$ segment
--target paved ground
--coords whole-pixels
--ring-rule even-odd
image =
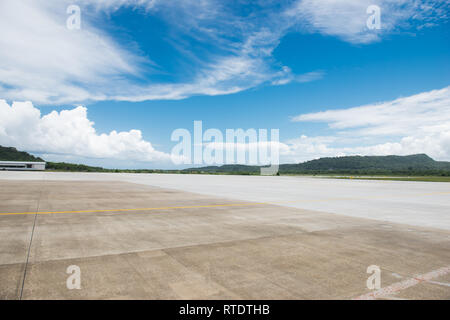
[[[1,173],[0,178],[0,299],[72,299],[76,298],[91,299],[212,299],[216,298],[255,299],[345,299],[374,297],[384,299],[450,299],[450,232],[444,223],[444,228],[421,227],[392,222],[250,201],[226,193],[221,197],[178,190],[125,182],[134,176],[122,175],[113,182],[112,175],[79,175],[78,181],[60,181],[68,175]],[[449,197],[439,198],[437,192],[445,193],[447,189],[431,184],[427,191],[422,183],[409,182],[398,192],[401,196],[428,191],[432,195],[422,197],[420,208],[436,208],[436,213],[445,217],[448,213]],[[381,267],[381,290],[373,291],[366,289],[367,268],[370,264]],[[66,268],[75,264],[81,268],[81,290],[68,290]],[[156,184],[175,183],[166,176],[160,175]],[[273,192],[280,193],[275,178]],[[193,180],[191,189],[203,183]],[[13,180],[25,177],[32,179],[27,181]],[[314,190],[314,184],[301,190]],[[294,193],[289,184],[286,193]],[[236,193],[244,187],[236,185]],[[320,199],[329,195],[317,194]],[[255,192],[248,189],[249,197]],[[430,215],[432,221],[438,215]],[[179,189],[188,188],[182,184]],[[342,187],[335,192],[342,193]]]
[[[215,197],[232,199],[242,201],[273,202],[279,205],[351,216],[425,227],[432,227],[450,230],[450,183],[429,182],[347,180],[300,177],[237,176],[211,175],[146,174],[75,173],[29,172],[0,172],[0,179],[27,179],[65,181],[123,181],[209,195]]]

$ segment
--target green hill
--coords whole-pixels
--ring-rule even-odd
[[[22,152],[17,150],[16,148],[10,147],[4,147],[0,146],[0,161],[26,161],[37,162],[41,162],[45,161],[38,157],[36,157],[26,152]]]
[[[450,162],[436,161],[424,154],[418,154],[406,156],[352,156],[321,158],[319,159],[296,164],[281,164],[279,168],[279,174],[292,174],[359,175],[389,175],[412,176],[450,176]],[[222,174],[259,175],[261,166],[232,165],[214,166],[187,169],[181,170],[146,170],[142,169],[130,170],[107,169],[100,167],[94,167],[81,164],[47,162],[47,170],[62,171],[87,172],[121,172],[144,173],[197,173]],[[0,160],[9,161],[44,161],[43,159],[34,156],[26,152],[19,151],[12,147],[4,147],[0,146]]]
[[[410,174],[414,175],[421,174],[435,174],[450,173],[450,162],[440,162],[436,161],[424,154],[418,154],[406,156],[349,156],[343,157],[323,158],[298,164],[286,164],[280,166],[280,171],[286,173],[338,173],[361,174]]]
[[[281,164],[279,168],[280,174],[347,174],[370,175],[437,175],[450,176],[450,162],[442,162],[436,161],[424,154],[418,154],[406,156],[351,156],[322,158],[301,163],[295,164]],[[253,174],[259,174],[260,166],[229,165],[222,166],[213,166],[198,168],[191,168],[183,171],[198,173]]]

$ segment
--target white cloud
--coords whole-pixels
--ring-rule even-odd
[[[87,118],[87,108],[80,106],[70,110],[54,111],[42,117],[39,110],[30,102],[14,102],[11,106],[4,100],[0,100],[0,145],[7,146],[13,146],[20,150],[26,150],[43,153],[81,157],[102,158],[132,160],[153,162],[154,161],[170,161],[170,155],[156,150],[150,142],[144,140],[140,130],[131,130],[127,132],[121,132],[113,131],[108,134],[100,134],[96,132],[93,122]]]
[[[73,1],[65,0],[3,0],[0,5],[0,29],[2,33],[0,40],[0,97],[11,100],[28,100],[43,104],[58,104],[88,101],[109,100],[137,101],[167,99],[181,99],[194,95],[218,95],[238,92],[271,80],[276,74],[267,60],[278,43],[279,35],[254,25],[237,25],[239,18],[224,10],[222,3],[210,0],[196,1],[187,0],[177,3],[144,0],[80,1],[76,3],[81,6],[81,30],[70,30],[66,28],[66,8]],[[101,11],[113,12],[123,6],[144,8],[155,12],[168,21],[171,28],[177,30],[169,33],[176,38],[172,42],[180,51],[187,52],[186,57],[193,60],[196,69],[193,78],[188,81],[175,83],[160,83],[152,81],[150,76],[154,63],[147,58],[126,49],[97,27],[96,18]],[[185,43],[187,36],[207,44],[217,53],[207,55],[205,60],[200,60],[179,43]],[[234,34],[238,40],[229,40],[227,33]],[[140,76],[140,84],[131,80]],[[145,77],[149,84],[141,84]]]
[[[272,83],[274,85],[283,85],[292,82],[297,82],[302,83],[309,82],[321,79],[323,77],[324,73],[325,72],[319,71],[309,72],[304,74],[298,75],[292,74],[291,70],[287,67],[284,67],[282,72],[277,73],[278,77],[273,80]]]
[[[397,99],[392,101],[362,106],[341,110],[329,110],[321,112],[300,115],[293,118],[293,121],[315,121],[328,123],[329,127],[333,129],[354,129],[362,135],[400,135],[417,133],[419,131],[428,133],[441,131],[443,129],[442,125],[450,122],[450,86],[439,90],[435,90]]]
[[[32,100],[36,102],[53,103],[105,98],[107,88],[111,88],[111,80],[115,81],[114,88],[123,83],[121,76],[125,74],[132,75],[139,75],[138,65],[143,59],[123,49],[105,34],[90,25],[87,19],[83,19],[81,30],[70,30],[66,28],[66,21],[67,17],[64,2],[49,1],[3,0],[0,5],[0,28],[2,35],[0,39],[0,96],[7,99]]]
[[[435,21],[448,19],[447,15],[450,5],[447,1],[435,0],[299,0],[292,8],[286,11],[287,16],[298,19],[299,24],[306,32],[318,32],[327,35],[336,36],[346,41],[354,43],[368,43],[380,40],[382,35],[397,31],[406,30],[413,30],[429,26],[433,26]],[[381,29],[369,30],[367,27],[367,19],[371,15],[367,13],[367,8],[372,5],[376,5],[380,8],[381,18]]]
[[[269,150],[278,147],[281,163],[304,161],[322,157],[352,155],[404,155],[418,153],[425,153],[438,160],[450,160],[450,87],[426,92],[390,101],[351,108],[298,115],[292,119],[299,122],[325,122],[335,134],[327,136],[309,136],[303,135],[298,138],[281,142],[271,142]],[[112,132],[108,134],[97,133],[92,122],[87,118],[87,109],[83,107],[58,112],[54,111],[44,116],[29,102],[14,102],[11,106],[4,100],[0,100],[0,145],[17,147],[19,149],[44,153],[60,160],[84,157],[127,160],[120,165],[127,168],[132,161],[144,161],[171,166],[171,155],[156,150],[150,142],[144,140],[139,130],[131,130],[127,132]],[[236,143],[231,144],[238,150],[249,151],[265,148],[268,144],[260,141],[248,144]],[[226,151],[228,143],[205,143],[210,149]]]
[[[324,156],[359,154],[364,155],[386,155],[393,154],[402,155],[418,153],[426,153],[430,156],[440,160],[450,160],[450,86],[442,89],[422,93],[381,103],[337,110],[329,110],[321,112],[299,115],[293,118],[293,121],[302,122],[324,122],[337,133],[332,137],[303,137],[289,142],[293,159],[302,160]]]
[[[303,31],[337,36],[346,41],[364,43],[378,40],[384,34],[408,27],[410,20],[420,21],[418,27],[438,24],[440,19],[447,19],[448,2],[436,0],[411,1],[403,0],[302,0],[294,2],[261,1],[253,4],[254,11],[249,15],[241,8],[246,2],[238,2],[233,5],[225,1],[207,0],[162,1],[158,0],[81,0],[76,2],[82,9],[82,30],[71,31],[66,28],[67,6],[74,3],[70,0],[1,0],[0,8],[0,97],[10,100],[28,100],[41,104],[80,103],[86,101],[115,100],[137,101],[167,99],[181,99],[195,95],[217,95],[234,93],[264,84],[282,85],[291,82],[305,82],[320,79],[323,73],[316,70],[305,70],[305,74],[297,75],[274,59],[272,54],[285,34],[299,28]],[[138,42],[131,46],[121,43],[101,29],[100,18],[103,12],[111,13],[124,7],[135,12],[164,20],[168,28],[165,41],[182,54],[187,71],[179,82],[159,82],[153,79],[152,74],[159,66],[151,60],[152,52],[141,53]],[[367,9],[368,4],[379,4],[382,9],[382,30],[375,32],[366,30]]]

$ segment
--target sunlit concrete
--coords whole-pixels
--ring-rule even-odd
[[[35,180],[0,180],[0,299],[134,299],[352,299],[371,292],[366,286],[368,265],[378,265],[381,270],[381,282],[384,287],[450,266],[450,231],[441,229],[415,226],[262,203],[247,206],[235,199],[218,197],[121,181],[114,175],[80,175],[78,180],[62,181],[61,177],[77,178],[77,175],[46,174],[40,175],[25,175]],[[382,297],[384,299],[450,299],[450,271],[433,279]],[[66,285],[67,268],[72,265],[79,266],[81,271],[81,290],[69,290]],[[160,210],[121,211],[114,209],[165,208]],[[236,206],[211,207],[218,204],[228,204]],[[44,212],[60,212],[51,214],[38,214]],[[112,211],[94,212],[99,209]]]
[[[0,179],[28,179],[100,181],[124,181],[203,194],[217,197],[248,201],[267,202],[273,202],[285,206],[351,216],[412,225],[445,229],[450,231],[450,183],[434,182],[347,180],[300,177],[233,176],[215,175],[142,174],[77,173],[58,173],[0,172]]]

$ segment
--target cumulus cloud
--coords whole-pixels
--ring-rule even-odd
[[[439,160],[450,160],[450,86],[439,90],[435,90],[401,98],[391,101],[345,109],[326,111],[299,115],[292,118],[295,122],[320,122],[327,123],[328,127],[335,131],[336,135],[329,137],[302,137],[289,142],[292,157],[297,160],[314,157],[357,154],[366,155],[387,155],[391,154],[404,155],[418,153],[425,153]]]
[[[93,122],[87,118],[87,108],[80,106],[70,110],[54,111],[46,115],[42,116],[39,109],[35,108],[31,102],[14,102],[10,105],[4,100],[0,100],[0,145],[7,146],[13,146],[21,150],[28,150],[41,153],[82,157],[103,158],[144,161],[170,161],[170,155],[156,150],[150,142],[144,140],[140,130],[131,130],[127,132],[121,132],[113,131],[108,134],[96,132]]]
[[[223,141],[204,143],[204,147],[209,153],[217,151],[223,153],[222,162],[215,163],[265,164],[273,161],[266,161],[260,157],[263,152],[268,152],[267,156],[277,149],[282,163],[304,161],[322,157],[352,155],[403,155],[419,153],[425,153],[438,160],[450,160],[450,86],[439,90],[435,90],[384,102],[344,109],[302,114],[291,118],[296,122],[324,122],[335,134],[326,136],[303,136],[285,141],[252,141],[248,143]],[[81,106],[70,110],[54,111],[44,116],[29,102],[15,102],[10,105],[4,100],[0,100],[0,145],[9,146],[59,157],[69,156],[128,160],[164,163],[169,164],[173,159],[171,155],[155,150],[151,143],[144,140],[139,130],[124,132],[97,133],[93,122],[88,119],[86,108]],[[235,149],[237,158],[229,163],[225,153],[231,148]],[[237,156],[240,152],[244,152],[246,160],[242,160]],[[256,153],[260,156],[251,158],[248,152]]]

